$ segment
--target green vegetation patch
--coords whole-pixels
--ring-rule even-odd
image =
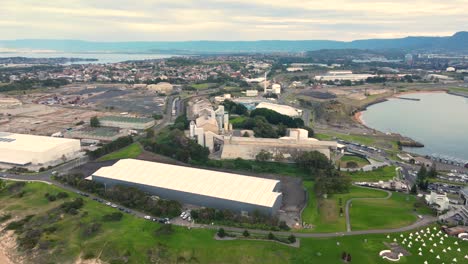
[[[421,207],[415,210],[414,205],[417,200],[416,196],[401,193],[393,192],[391,197],[386,200],[359,200],[353,201],[350,210],[351,226],[353,231],[358,230],[379,229],[396,228],[409,225],[416,221],[417,217],[415,213],[419,213],[424,214],[429,213],[425,207]]]
[[[77,215],[64,214],[59,220],[53,223],[47,216],[50,210],[60,205],[63,201],[48,201],[44,193],[57,194],[63,190],[54,186],[41,183],[29,183],[22,188],[25,193],[22,198],[15,198],[5,189],[0,192],[0,210],[4,214],[10,214],[16,219],[24,219],[27,215],[36,214],[24,225],[28,225],[42,219],[42,233],[39,237],[37,232],[30,233],[37,240],[38,246],[26,254],[26,258],[34,256],[33,263],[67,263],[80,257],[90,259],[99,257],[102,261],[110,263],[233,263],[341,263],[341,253],[345,251],[351,254],[353,263],[384,263],[377,253],[386,248],[383,242],[391,242],[395,237],[400,241],[400,233],[390,234],[390,238],[386,238],[387,234],[362,235],[324,238],[301,238],[299,248],[268,241],[230,240],[214,240],[216,230],[198,229],[174,226],[162,228],[160,224],[126,214],[118,221],[101,221],[105,215],[112,215],[117,210],[84,197],[84,204]],[[465,252],[468,252],[468,243],[459,241],[459,246],[453,245],[457,238],[449,237],[445,239],[445,245],[452,245],[452,250],[444,254],[440,253],[441,262],[449,263],[453,258],[457,258],[458,263],[462,263]],[[430,255],[427,248],[424,256],[418,256],[417,247],[407,248],[412,255],[402,259],[401,263],[423,263]],[[69,192],[68,201],[72,201],[77,195]],[[251,231],[249,236],[256,237]],[[410,232],[402,233],[407,237]],[[438,248],[436,254],[443,249]],[[459,253],[455,248],[461,248]],[[357,188],[354,193],[358,193]]]
[[[211,88],[216,84],[210,83],[202,83],[198,84],[193,84],[189,86],[191,87],[198,90],[202,90]]]
[[[387,181],[393,179],[396,175],[396,167],[394,166],[385,166],[387,167],[382,167],[372,171],[363,172],[365,171],[349,172],[342,172],[342,173],[350,176],[353,182],[361,182],[363,181],[370,182]]]
[[[302,220],[307,225],[311,225],[309,229],[303,230],[306,232],[335,232],[346,231],[345,209],[346,201],[352,198],[383,198],[388,194],[384,191],[352,186],[350,188],[350,193],[338,194],[324,198],[319,198],[314,195],[313,190],[313,182],[304,181],[304,185],[308,192],[308,200],[307,205],[302,214]]]
[[[361,168],[365,166],[370,164],[370,162],[366,159],[358,156],[350,155],[344,155],[339,161],[339,165],[343,168]]]
[[[104,161],[120,159],[135,158],[139,156],[142,152],[142,148],[139,143],[134,143],[124,148],[106,155],[98,159],[98,161]]]

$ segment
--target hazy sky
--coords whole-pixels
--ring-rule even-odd
[[[101,41],[121,41],[152,40],[157,41],[200,40],[248,40],[271,39],[319,39],[348,40],[368,38],[380,38],[401,37],[411,35],[437,36],[452,35],[455,31],[468,30],[468,0],[374,0],[317,0],[313,1],[303,0],[198,0],[194,1],[176,0],[0,0],[0,39],[44,38],[55,39],[77,39]]]

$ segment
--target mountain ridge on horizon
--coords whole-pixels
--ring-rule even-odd
[[[59,52],[136,52],[146,52],[151,53],[172,52],[201,54],[204,53],[263,53],[286,52],[302,52],[326,49],[392,49],[419,50],[431,51],[432,50],[455,51],[468,51],[468,31],[460,31],[451,36],[432,37],[418,36],[410,36],[401,38],[385,39],[365,39],[349,41],[323,40],[268,40],[240,41],[204,40],[178,41],[133,41],[111,42],[93,41],[66,39],[32,39],[0,40],[0,48],[18,50],[53,50]]]

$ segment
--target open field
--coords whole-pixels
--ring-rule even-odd
[[[314,195],[313,188],[313,182],[305,180],[304,185],[308,189],[309,199],[307,205],[302,215],[302,221],[313,226],[314,228],[303,230],[309,232],[337,232],[346,230],[346,221],[344,213],[346,201],[352,198],[384,198],[387,194],[387,192],[354,186],[350,187],[350,192],[345,194],[336,194],[327,198],[318,198]],[[343,214],[340,216],[340,208],[343,208]],[[353,218],[351,218],[351,222],[353,222]]]
[[[189,85],[193,88],[198,90],[202,90],[210,88],[214,86],[214,84],[210,83],[202,83],[198,84],[195,84]]]
[[[345,155],[339,160],[339,164],[341,168],[347,168],[347,163],[350,162],[354,162],[359,166],[357,167],[361,168],[371,163],[366,159],[358,156],[350,155]]]
[[[234,118],[229,120],[229,121],[233,126],[234,127],[238,124],[239,124],[245,121],[246,119],[246,117],[242,116],[238,116]]]
[[[351,226],[353,230],[382,229],[402,227],[411,224],[417,220],[417,216],[413,210],[416,197],[411,195],[393,192],[391,197],[386,200],[359,200],[353,201],[350,210]],[[421,208],[421,213],[426,213],[428,212]]]
[[[135,158],[139,156],[142,152],[142,148],[140,144],[136,142],[124,148],[114,152],[108,154],[98,159],[98,161],[105,161],[118,159]]]
[[[352,172],[342,172],[342,173],[350,176],[354,182],[360,182],[364,181],[368,182],[387,181],[393,179],[396,175],[395,166],[385,166],[372,171],[364,172],[360,171]]]
[[[213,238],[215,231],[203,229],[189,229],[172,226],[172,231],[165,234],[157,233],[161,225],[125,214],[121,221],[109,222],[102,221],[102,216],[116,210],[86,198],[85,203],[78,215],[65,215],[53,224],[45,223],[42,227],[54,226],[58,229],[50,234],[42,234],[40,242],[50,241],[48,248],[34,249],[34,255],[29,252],[20,252],[21,255],[31,258],[28,263],[74,263],[79,257],[98,258],[109,263],[269,263],[341,263],[340,256],[343,251],[350,252],[354,263],[386,263],[377,254],[387,247],[382,242],[389,242],[396,238],[400,239],[399,234],[391,234],[389,239],[384,235],[365,235],[324,238],[300,238],[301,248],[295,248],[272,242],[239,240],[219,241]],[[55,194],[62,190],[56,187],[40,183],[29,183],[24,188],[23,198],[12,197],[5,191],[0,192],[0,210],[2,214],[11,213],[14,219],[18,219],[28,214],[36,214],[32,222],[47,214],[48,210],[61,205],[61,201],[50,202],[43,196],[46,192]],[[455,257],[462,263],[464,254],[468,251],[468,243],[459,241],[460,246],[453,246],[455,238],[450,237],[445,239],[446,245],[452,245],[453,250],[441,255],[441,261],[448,263]],[[423,263],[425,259],[431,261],[435,257],[425,249],[424,256],[417,256],[417,247],[408,249],[413,254],[402,259],[399,263]],[[99,222],[101,226],[98,232],[88,237],[82,232],[91,222]],[[75,198],[76,194],[70,193],[70,199]],[[456,251],[458,247],[462,248],[460,252]],[[6,234],[1,232],[2,239]]]

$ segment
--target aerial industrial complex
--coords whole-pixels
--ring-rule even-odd
[[[79,140],[30,135],[6,133],[0,132],[0,164],[2,167],[21,166],[44,166],[55,165],[77,157],[81,149]]]
[[[132,159],[123,159],[111,166],[101,168],[92,174],[91,179],[109,186],[117,184],[137,187],[147,192],[161,197],[195,205],[220,209],[227,209],[238,212],[252,212],[256,210],[269,215],[275,214],[282,204],[282,193],[280,193],[280,181],[215,171],[192,168]]]

